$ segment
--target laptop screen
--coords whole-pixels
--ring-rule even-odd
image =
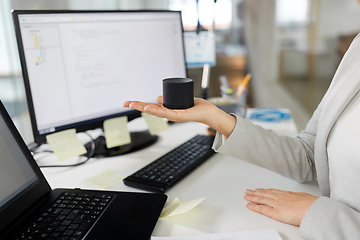
[[[28,190],[26,189],[31,189],[31,186],[36,184],[39,180],[36,174],[26,158],[8,127],[2,115],[0,113],[0,154],[1,152],[0,161],[0,212],[2,212],[10,202],[8,202],[12,199],[17,198],[24,194]]]

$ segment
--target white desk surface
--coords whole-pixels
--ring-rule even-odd
[[[177,197],[182,201],[188,201],[200,198],[206,198],[201,204],[185,214],[173,216],[159,220],[153,232],[152,236],[176,236],[206,233],[214,233],[266,228],[275,228],[284,240],[293,240],[300,239],[299,228],[276,221],[270,218],[246,209],[246,202],[243,197],[246,189],[265,188],[275,188],[285,190],[307,192],[314,195],[320,196],[319,188],[315,182],[304,184],[288,179],[270,171],[237,159],[217,153],[207,161],[166,193],[168,197],[167,205]],[[101,159],[94,159],[81,166],[69,168],[43,168],[42,170],[52,188],[73,188],[94,189],[94,187],[84,181],[108,169],[112,170],[125,177],[129,175],[197,134],[207,134],[207,126],[196,123],[174,123],[167,131],[159,133],[159,140],[153,145],[143,150],[121,156]],[[295,123],[291,120],[287,122],[275,123],[266,123],[264,127],[280,133],[295,136],[297,132]],[[145,121],[141,118],[129,123],[129,130],[141,130],[146,129]],[[141,191],[124,185],[122,182],[108,189],[115,191]],[[53,156],[45,156],[46,160],[39,160],[39,163],[59,164]],[[76,159],[65,160],[65,163],[70,163]],[[258,121],[259,126],[265,124]]]

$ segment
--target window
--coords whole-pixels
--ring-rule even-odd
[[[306,26],[309,22],[310,9],[310,5],[309,0],[277,0],[276,5],[276,17],[277,25],[281,27],[301,27]]]
[[[231,28],[232,20],[232,0],[219,0],[214,4],[214,0],[169,0],[169,10],[178,10],[182,11],[183,25],[185,31],[193,31],[197,29],[198,18],[201,26],[206,29],[210,28],[215,17],[215,30],[225,30]]]
[[[11,13],[9,9],[11,9],[10,1],[8,0],[0,1],[0,76],[9,76],[20,75],[21,70],[19,61],[14,30],[13,26]]]

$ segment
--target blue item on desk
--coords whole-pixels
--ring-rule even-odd
[[[287,112],[282,111],[277,109],[266,108],[262,108],[262,109],[255,110],[250,116],[249,118],[252,120],[255,120],[265,122],[278,122],[283,120],[287,120],[291,119],[291,114]]]

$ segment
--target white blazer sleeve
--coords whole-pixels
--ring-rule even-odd
[[[213,146],[214,150],[257,165],[278,173],[284,176],[300,182],[306,182],[316,179],[316,175],[314,163],[314,149],[313,145],[315,140],[315,134],[308,130],[301,133],[298,138],[293,138],[279,135],[254,124],[247,120],[237,116],[237,123],[233,132],[225,142],[223,142],[221,134],[217,133]]]
[[[311,206],[305,215],[300,226],[300,233],[302,238],[309,240],[341,240],[352,239],[350,240],[360,239],[360,213],[347,205],[327,197],[319,197]]]

